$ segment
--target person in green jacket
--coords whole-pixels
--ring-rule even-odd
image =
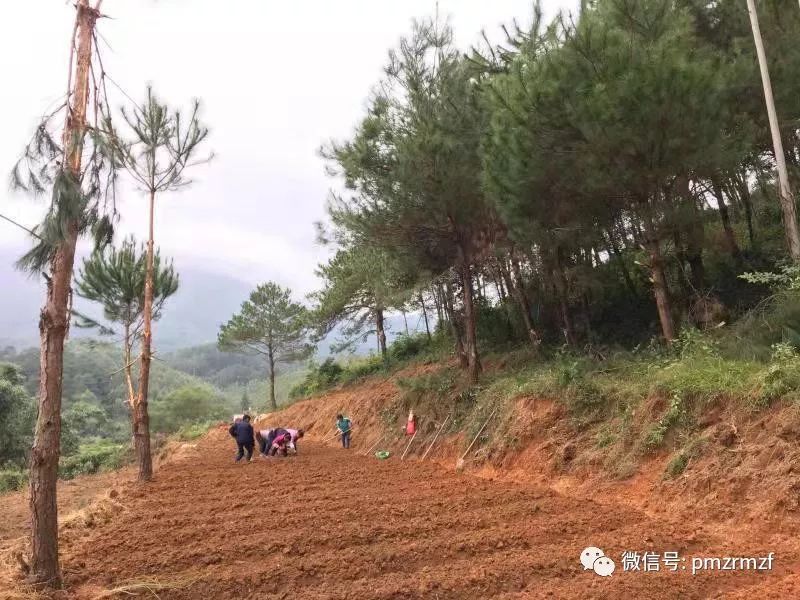
[[[341,414],[337,414],[336,419],[336,425],[337,431],[341,436],[342,445],[344,449],[350,449],[350,441],[352,425],[351,420]]]

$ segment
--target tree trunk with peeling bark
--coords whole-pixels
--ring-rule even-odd
[[[427,310],[421,290],[418,294],[418,299],[421,307],[424,320],[427,337],[430,342],[432,338],[429,325]]]
[[[712,179],[711,183],[714,194],[717,201],[718,210],[723,228],[726,244],[729,252],[737,264],[741,264],[741,252],[737,242],[735,236],[731,223],[727,204],[726,203],[722,187],[717,179]]]
[[[152,479],[152,462],[149,425],[148,403],[150,366],[152,361],[152,324],[153,302],[154,256],[154,224],[155,192],[151,190],[149,198],[149,236],[147,246],[147,256],[143,316],[143,330],[141,344],[141,363],[138,393],[134,410],[134,445],[138,466],[138,480],[144,482]]]
[[[481,371],[481,367],[477,344],[476,317],[474,304],[472,280],[470,265],[465,259],[460,267],[462,283],[462,299],[464,306],[464,329],[465,347],[467,358],[467,367],[470,381],[474,383],[478,381]]]
[[[461,368],[466,369],[468,365],[468,360],[465,347],[462,330],[463,323],[461,319],[456,315],[453,303],[453,292],[449,281],[445,286],[444,304],[454,339],[455,352],[459,360],[459,364]]]
[[[269,399],[270,405],[273,411],[277,410],[277,404],[275,392],[275,381],[276,379],[274,354],[271,346],[268,352],[269,373],[270,387],[270,392]]]
[[[666,278],[664,270],[664,260],[661,252],[660,243],[656,240],[650,240],[646,245],[649,255],[654,297],[655,297],[658,313],[663,335],[666,341],[670,344],[675,338],[675,332],[671,309],[671,305]]]
[[[376,335],[378,340],[378,344],[381,355],[384,360],[387,358],[387,350],[383,308],[377,308],[375,312],[376,326]]]
[[[63,351],[70,318],[71,284],[76,247],[80,225],[76,218],[66,224],[66,234],[56,251],[51,263],[51,271],[47,286],[46,302],[40,313],[40,380],[38,393],[39,407],[30,461],[31,560],[28,579],[32,583],[56,588],[62,586],[59,563],[57,499],[57,481],[60,452]],[[79,187],[81,178],[83,143],[86,127],[92,48],[92,36],[98,14],[86,0],[78,0],[75,30],[77,34],[76,64],[68,116],[63,137],[66,164],[73,184]]]

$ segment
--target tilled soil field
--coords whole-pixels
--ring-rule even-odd
[[[693,522],[656,518],[625,505],[563,496],[545,488],[483,479],[419,461],[380,460],[318,443],[303,443],[299,457],[253,460],[252,464],[233,464],[233,444],[223,431],[214,431],[188,454],[164,464],[150,485],[129,487],[118,499],[125,508],[111,520],[65,548],[64,570],[72,597],[89,598],[123,584],[148,595],[137,583],[156,581],[158,598],[211,598],[541,598],[800,598],[799,555],[791,534],[760,537],[743,530],[734,535],[704,530],[702,514]],[[772,570],[691,571],[691,557],[759,557],[776,552]],[[684,560],[674,572],[661,563],[659,572],[623,570],[622,552],[677,551]],[[608,578],[582,568],[579,554],[587,546],[601,547],[616,563],[616,571]]]

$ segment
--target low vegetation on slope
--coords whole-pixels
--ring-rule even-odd
[[[577,351],[567,347],[509,348],[507,340],[500,340],[495,350],[486,356],[486,369],[479,383],[470,383],[448,352],[447,334],[439,330],[430,340],[424,335],[402,336],[391,346],[386,360],[375,357],[342,363],[329,360],[311,369],[302,383],[291,391],[294,398],[346,387],[370,375],[388,376],[393,374],[400,391],[389,404],[377,406],[386,433],[400,438],[400,426],[411,408],[422,418],[423,433],[428,436],[450,415],[444,434],[463,432],[466,446],[492,414],[492,418],[476,444],[479,458],[499,460],[510,451],[523,447],[533,433],[525,428],[528,418],[518,401],[526,398],[552,400],[559,408],[553,428],[562,432],[564,448],[552,449],[553,461],[572,462],[575,442],[580,441],[583,461],[591,460],[614,477],[631,476],[640,462],[654,455],[666,456],[664,478],[678,477],[692,461],[701,456],[712,437],[726,448],[738,442],[734,415],[752,422],[766,409],[776,404],[795,406],[800,398],[800,354],[793,332],[795,295],[782,292],[735,324],[705,332],[686,327],[670,347],[653,343],[629,349],[592,345]],[[412,363],[426,363],[433,367],[411,377],[396,373]]]

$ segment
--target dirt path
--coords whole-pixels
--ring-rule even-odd
[[[184,587],[158,591],[159,598],[279,598],[283,597],[324,598],[642,598],[785,597],[800,597],[800,581],[795,577],[800,556],[789,538],[754,538],[743,531],[734,539],[704,532],[697,523],[662,521],[630,508],[565,497],[543,488],[484,480],[428,464],[366,458],[337,448],[306,443],[299,457],[233,465],[231,440],[216,432],[199,443],[193,454],[165,464],[148,487],[132,487],[119,498],[125,507],[113,520],[67,546],[64,566],[74,597],[90,597],[122,583],[152,579],[181,583]],[[759,556],[776,552],[775,567],[770,571],[689,573],[691,556]],[[679,551],[687,560],[685,572],[623,572],[622,551]],[[600,546],[617,562],[617,572],[605,579],[581,568],[578,554],[586,545]]]

